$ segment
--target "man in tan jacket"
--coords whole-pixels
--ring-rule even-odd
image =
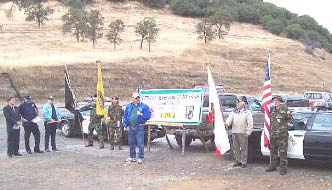
[[[242,166],[240,167],[245,168],[246,168],[247,161],[248,147],[248,136],[251,134],[253,126],[253,119],[251,111],[247,109],[244,107],[245,103],[243,100],[237,99],[237,102],[235,110],[231,112],[229,116],[226,121],[227,126],[231,127],[232,129],[232,135],[233,145],[235,157],[235,162],[233,166],[234,167]]]

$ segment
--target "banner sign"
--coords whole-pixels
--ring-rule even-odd
[[[150,107],[152,111],[152,115],[149,121],[160,122],[180,123],[187,124],[193,124],[197,125],[201,123],[202,110],[203,100],[203,93],[202,89],[160,89],[156,90],[140,90],[141,101],[146,104]]]

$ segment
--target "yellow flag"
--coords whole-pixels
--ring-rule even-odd
[[[101,63],[99,62],[97,62],[98,68],[98,74],[97,91],[96,108],[96,115],[103,115],[104,117],[104,121],[106,124],[107,120],[107,114],[104,102],[104,91],[102,78]]]

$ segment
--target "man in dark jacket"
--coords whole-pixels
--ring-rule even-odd
[[[38,113],[39,112],[37,107],[35,103],[31,101],[33,100],[31,95],[26,95],[24,100],[20,105],[18,110],[22,117],[23,125],[25,134],[24,135],[25,143],[25,147],[28,154],[32,154],[29,141],[31,133],[33,134],[35,141],[34,152],[37,153],[42,153],[44,152],[40,150],[39,144],[40,146],[40,133],[39,128],[37,123]]]
[[[21,116],[19,112],[18,113],[18,108],[15,104],[15,97],[10,97],[7,99],[8,105],[3,108],[3,113],[6,119],[7,129],[7,144],[8,142],[7,149],[7,154],[10,159],[13,155],[16,156],[21,156],[23,155],[18,152],[19,148],[20,132],[21,119]]]
[[[151,111],[149,107],[145,104],[140,102],[140,95],[137,93],[133,93],[132,98],[133,102],[127,105],[124,114],[123,125],[126,130],[128,130],[128,141],[130,149],[130,157],[125,161],[136,162],[136,144],[139,148],[139,151],[137,163],[142,164],[144,160],[144,131],[145,123],[151,116]]]

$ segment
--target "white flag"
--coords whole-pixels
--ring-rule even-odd
[[[214,131],[215,137],[216,153],[217,157],[219,157],[229,150],[230,150],[230,146],[228,136],[225,127],[225,125],[223,117],[221,110],[220,103],[217,92],[216,88],[209,65],[207,67],[208,78],[209,92],[209,103],[210,103],[209,107],[211,110],[211,103],[213,103],[214,107],[214,127],[215,127]]]

